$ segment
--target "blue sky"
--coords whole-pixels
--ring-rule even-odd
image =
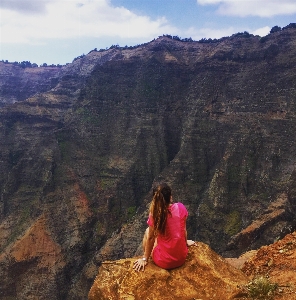
[[[39,65],[43,63],[52,64],[63,64],[72,62],[75,57],[87,53],[94,48],[103,49],[115,44],[132,46],[150,41],[164,34],[178,35],[182,38],[190,37],[195,40],[203,38],[219,38],[243,31],[264,36],[269,33],[270,29],[275,25],[283,27],[291,23],[296,23],[296,0],[0,0],[0,60],[17,61],[30,61]]]

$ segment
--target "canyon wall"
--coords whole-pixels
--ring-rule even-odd
[[[18,86],[24,90],[24,85],[14,84],[15,91],[2,92],[0,117],[0,276],[5,279],[0,288],[0,299],[85,299],[101,261],[134,256],[138,253],[145,227],[152,186],[164,180],[172,186],[174,201],[182,201],[190,211],[187,224],[189,238],[204,242],[221,255],[231,257],[272,242],[295,229],[295,215],[296,105],[296,28],[287,28],[262,38],[244,34],[239,34],[213,42],[183,42],[164,36],[145,44],[130,49],[114,48],[103,51],[94,51],[61,68],[43,70],[38,68],[39,76],[34,82],[38,88],[27,89],[25,98],[14,99]],[[1,74],[7,73],[7,64],[0,64]],[[9,68],[16,74],[33,71]],[[0,85],[4,87],[4,81],[10,78],[0,77]]]

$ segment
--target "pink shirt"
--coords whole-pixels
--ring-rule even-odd
[[[188,251],[186,243],[185,228],[186,230],[186,219],[188,215],[187,209],[185,207],[182,203],[173,203],[169,208],[171,214],[168,215],[166,226],[166,231],[164,235],[158,234],[157,239],[157,245],[154,249],[152,255],[153,261],[160,267],[166,269],[170,269],[178,267],[184,264]],[[147,223],[148,225],[153,227],[154,222],[152,217],[150,214]]]

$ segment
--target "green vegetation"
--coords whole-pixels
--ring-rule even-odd
[[[70,142],[66,141],[61,141],[57,144],[59,144],[60,151],[61,151],[62,160],[68,162],[70,159],[69,152],[70,146]]]
[[[240,189],[241,175],[241,167],[233,164],[232,166],[231,164],[227,170],[228,180],[229,196],[232,198],[236,198],[238,194]]]
[[[95,227],[95,234],[96,238],[95,240],[98,244],[101,240],[102,235],[104,235],[104,226],[102,222],[98,221],[96,226]]]
[[[59,165],[55,165],[53,172],[53,182],[54,186],[57,186],[63,182],[65,182],[66,178],[67,178],[66,171],[64,168],[65,167],[61,164],[57,164]]]
[[[253,279],[247,286],[248,293],[250,298],[254,299],[267,300],[272,299],[275,293],[275,292],[278,288],[278,284],[276,283],[271,283],[267,277],[261,276]]]
[[[106,190],[111,188],[115,186],[114,185],[116,181],[116,179],[111,177],[111,175],[103,170],[100,173],[100,179],[98,179],[98,185],[101,190]]]
[[[136,213],[136,206],[130,206],[132,207],[128,207],[127,212],[127,217],[129,221]]]
[[[241,227],[241,219],[240,215],[238,211],[232,211],[231,213],[227,215],[226,219],[226,223],[224,228],[224,232],[229,235],[231,236],[234,235],[240,231]]]
[[[25,68],[34,68],[38,67],[38,65],[35,63],[31,63],[30,61],[26,61],[18,62],[17,61],[13,62],[9,62],[8,60],[4,60],[2,59],[1,61],[6,64],[12,64],[12,65],[20,67],[24,69]],[[55,64],[48,65],[45,63],[44,63],[39,67],[61,67],[63,66],[59,64],[55,65]]]
[[[79,120],[80,120],[86,123],[92,123],[92,125],[97,124],[99,124],[99,120],[98,116],[94,115],[94,114],[91,110],[84,107],[80,107],[76,110],[76,114],[79,116]]]
[[[70,152],[72,148],[71,144],[69,140],[69,137],[67,137],[68,132],[60,132],[59,134],[58,132],[57,139],[61,155],[62,160],[69,163],[71,156],[70,157]]]
[[[11,233],[3,245],[0,246],[0,252],[2,252],[9,244],[14,242],[21,234],[23,234],[28,227],[28,225],[31,219],[31,213],[36,205],[35,203],[34,205],[34,200],[36,203],[37,199],[33,199],[32,201],[28,203],[23,207],[19,213],[19,216],[17,222],[15,222],[15,224]]]

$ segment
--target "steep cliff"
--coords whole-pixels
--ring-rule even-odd
[[[295,259],[296,249],[296,231],[273,244],[243,254],[240,258],[224,259],[213,251],[206,245],[199,242],[196,247],[190,247],[185,264],[179,268],[171,270],[164,270],[158,267],[150,260],[144,272],[137,272],[132,269],[135,258],[130,258],[113,261],[104,261],[100,268],[88,295],[88,300],[119,299],[198,299],[221,300],[240,299],[244,300],[257,299],[290,300],[296,299],[295,281],[296,269]]]
[[[85,299],[101,261],[133,256],[137,253],[146,225],[147,205],[151,198],[151,186],[165,180],[172,186],[174,200],[183,202],[189,210],[188,231],[190,238],[207,243],[222,256],[237,256],[249,249],[254,249],[280,238],[295,228],[295,171],[296,143],[295,139],[296,31],[293,27],[262,37],[240,34],[211,43],[184,42],[162,37],[143,45],[129,49],[114,48],[104,51],[94,51],[48,76],[47,91],[28,89],[28,99],[10,104],[18,88],[22,89],[24,85],[13,85],[16,91],[10,91],[0,111],[0,277],[6,279],[0,289],[0,297],[22,299]]]
[[[56,85],[58,76],[61,69],[58,67],[41,67],[23,68],[19,66],[9,63],[0,62],[0,107],[10,104],[15,102],[22,101],[35,94],[41,92],[45,92]]]
[[[170,270],[165,270],[160,268],[150,261],[146,267],[144,272],[135,272],[132,267],[135,259],[124,259],[116,261],[105,261],[100,268],[97,276],[89,293],[88,300],[107,300],[132,299],[136,300],[145,299],[171,300],[180,299],[185,300],[189,299],[218,300],[242,299],[247,294],[243,292],[242,287],[247,285],[249,279],[243,273],[225,262],[225,260],[214,252],[206,245],[198,242],[196,246],[191,247],[186,261],[184,265],[178,268]]]

